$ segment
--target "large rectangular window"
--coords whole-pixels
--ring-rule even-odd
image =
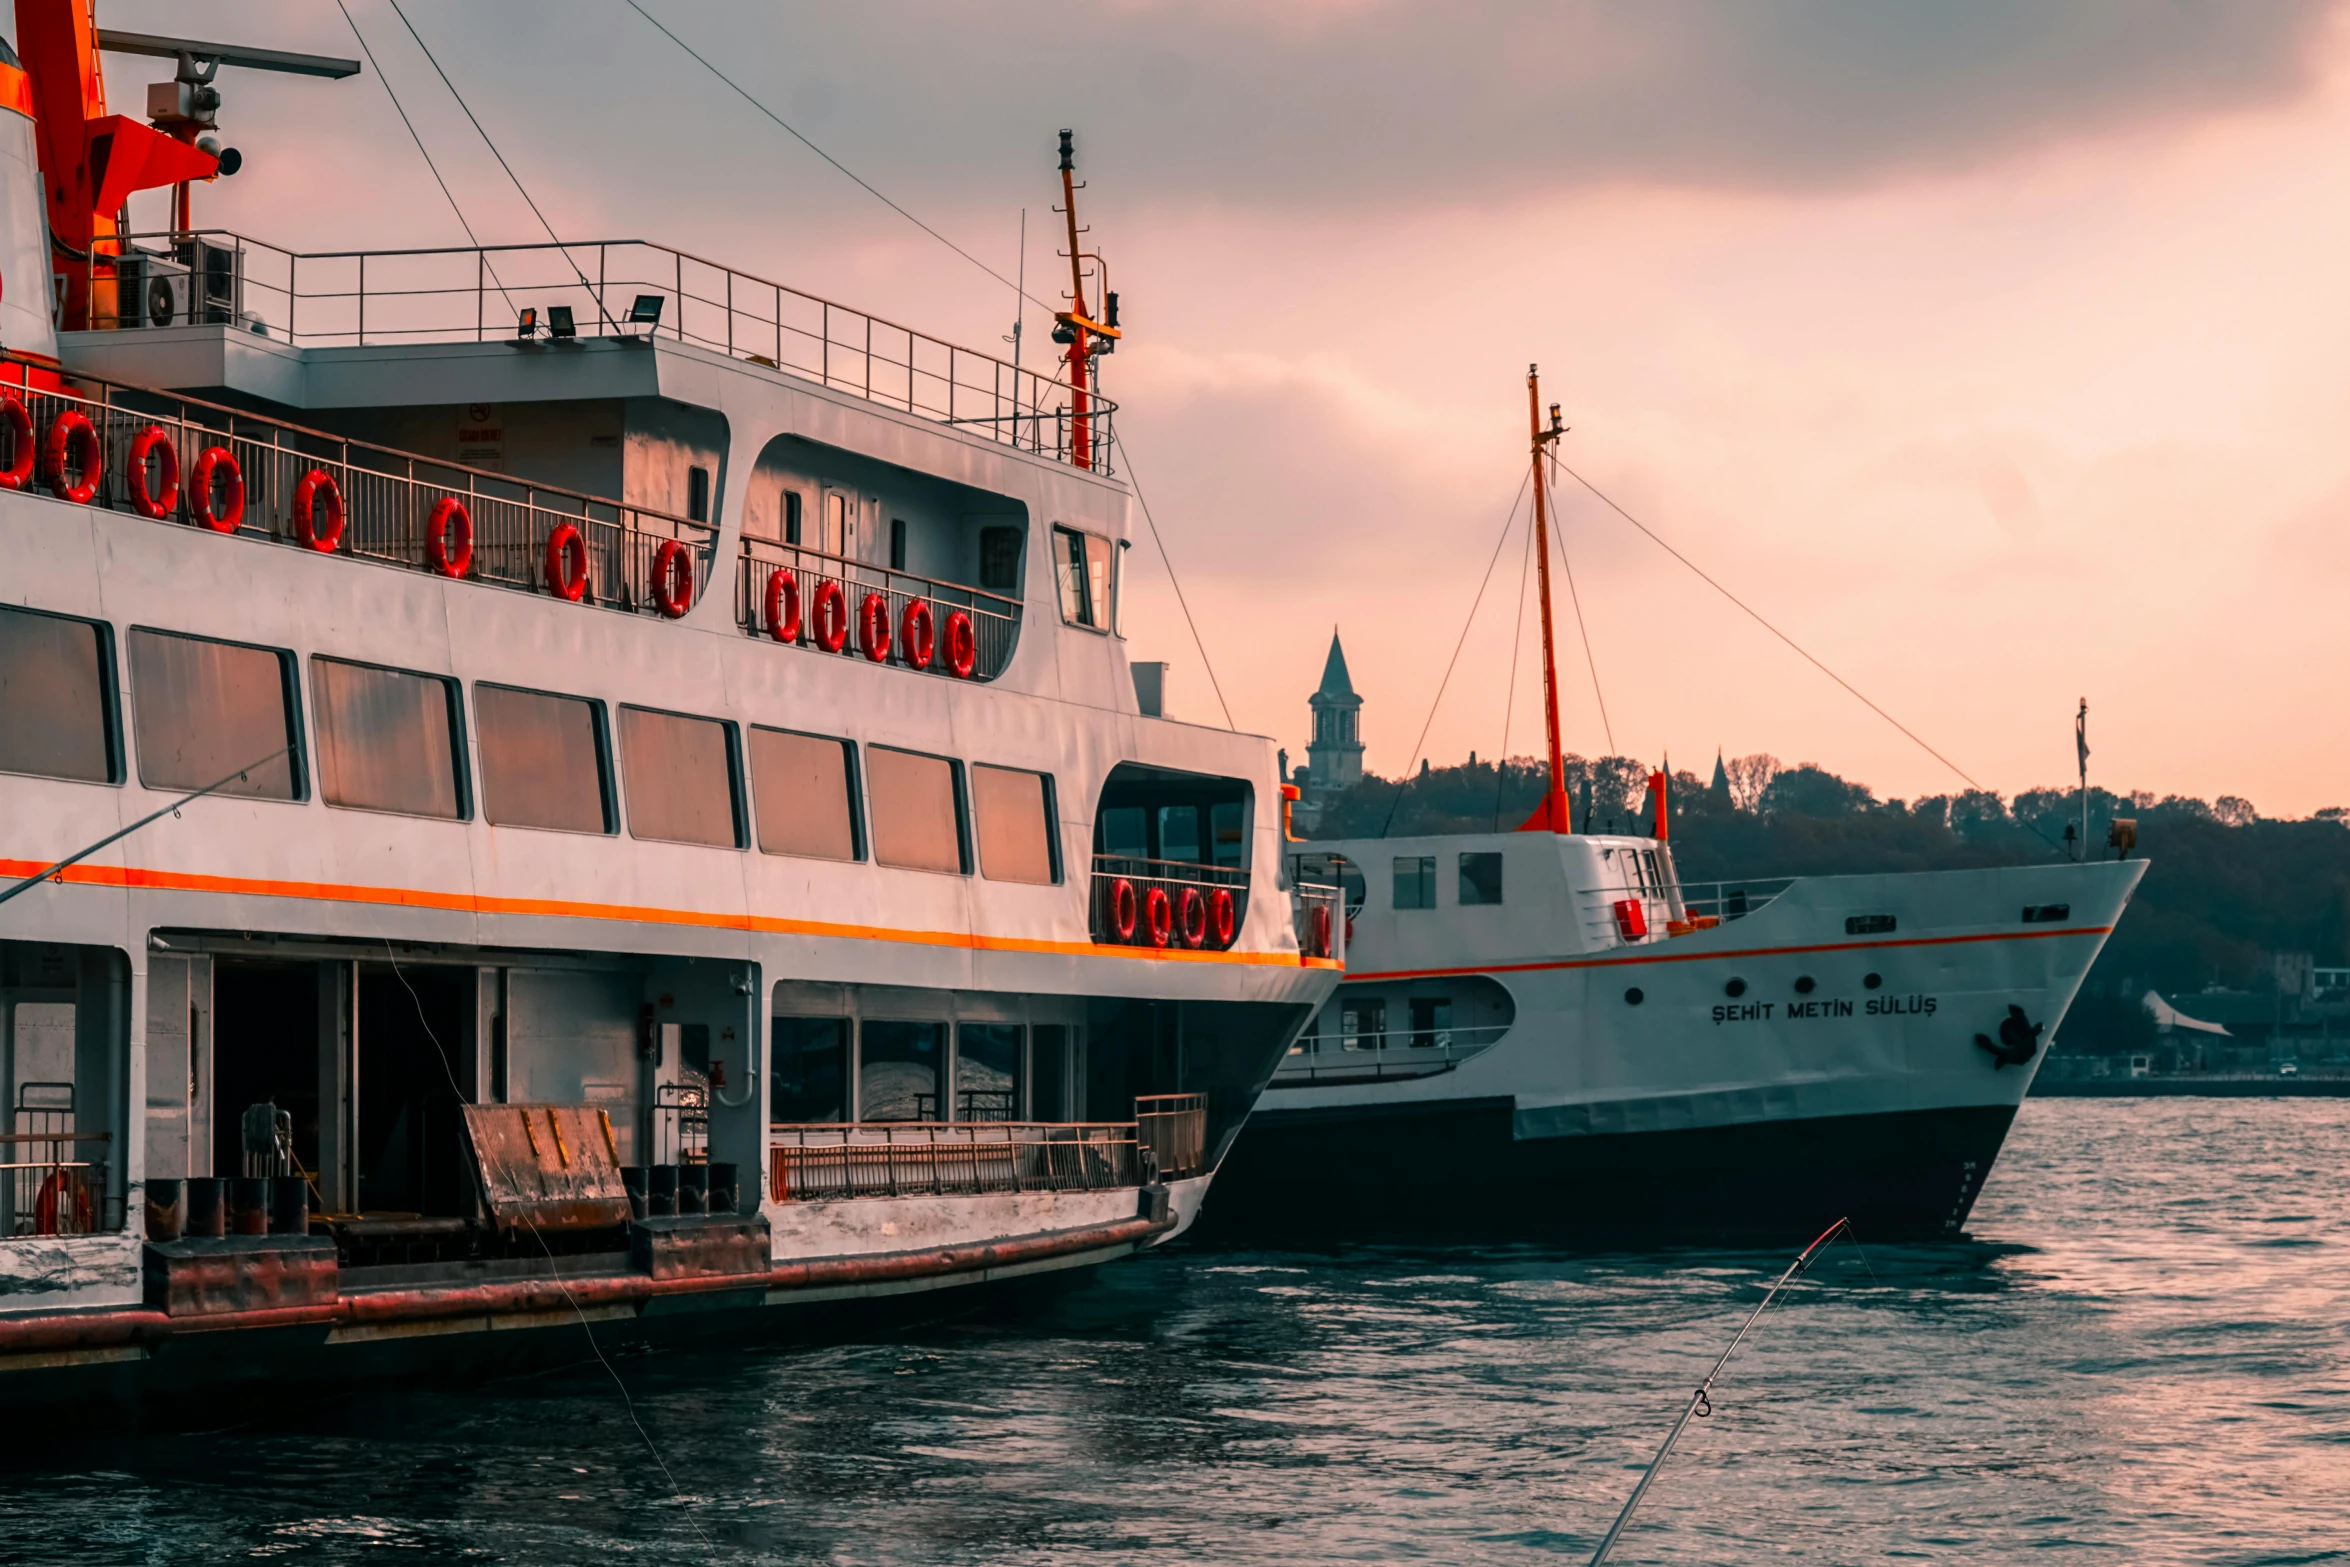
[[[106,783],[118,782],[115,721],[107,628],[98,623],[13,608],[0,608],[0,772]]]
[[[1041,773],[977,764],[971,770],[972,801],[983,875],[992,880],[1047,884],[1058,881],[1051,778]]]
[[[964,1121],[1011,1121],[1020,1119],[1025,1031],[1021,1024],[965,1023],[957,1027],[954,1119]]]
[[[866,753],[873,853],[876,862],[888,866],[954,873],[965,872],[955,763],[947,759],[870,745]]]
[[[320,792],[331,806],[459,820],[465,813],[458,759],[455,681],[315,656],[310,662],[317,729]]]
[[[847,741],[754,726],[749,732],[749,751],[758,847],[765,853],[849,860],[861,857],[855,818],[854,749]]]
[[[847,1091],[850,1023],[847,1019],[779,1016],[773,1019],[770,1118],[775,1123],[842,1121],[848,1118]]]
[[[198,789],[242,769],[219,793],[288,800],[300,798],[298,757],[299,717],[293,697],[292,656],[284,651],[135,628],[127,635],[140,780],[151,789]]]
[[[1053,529],[1055,566],[1064,620],[1069,624],[1105,631],[1114,628],[1116,583],[1113,551],[1107,538],[1062,527]]]
[[[1464,852],[1459,855],[1458,902],[1462,905],[1493,905],[1503,903],[1503,856],[1498,852]]]
[[[636,838],[729,848],[741,847],[735,803],[735,767],[729,727],[724,722],[623,705],[620,711],[622,765],[630,834]]]
[[[867,1019],[860,1027],[859,1118],[864,1121],[939,1121],[938,1089],[947,1024]]]
[[[590,700],[477,683],[473,692],[485,819],[493,824],[592,833],[613,831],[602,708]]]
[[[1393,860],[1393,906],[1398,909],[1433,909],[1436,905],[1435,856],[1399,856]]]

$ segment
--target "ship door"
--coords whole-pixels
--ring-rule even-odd
[[[471,1211],[472,1181],[461,1122],[470,1053],[466,1048],[475,1001],[473,968],[362,965],[358,987],[356,1157],[358,1210],[371,1215],[461,1216]]]
[[[330,1171],[336,1139],[331,1125],[322,1125],[320,1084],[322,1075],[322,1028],[333,1030],[338,1017],[340,965],[305,962],[257,962],[222,957],[214,965],[212,988],[212,1110],[210,1174],[228,1177],[248,1174],[243,1128],[247,1108],[272,1105],[290,1134],[290,1152],[301,1171],[320,1178],[320,1203],[330,1211],[343,1206]]]

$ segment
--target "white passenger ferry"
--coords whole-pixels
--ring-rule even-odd
[[[0,763],[0,1399],[193,1396],[240,1378],[342,1378],[586,1354],[586,1341],[699,1339],[1113,1259],[1181,1232],[1265,1080],[1339,977],[1329,892],[1286,882],[1282,788],[1269,742],[1141,713],[1117,619],[1129,510],[1092,371],[1116,305],[1089,314],[1082,261],[1058,380],[650,243],[307,255],[188,226],[186,185],[229,170],[202,139],[219,62],[337,74],[347,65],[166,39],[103,39],[181,64],[148,98],[155,125],[110,113],[82,0],[25,0],[18,58],[0,61]],[[178,223],[142,237],[115,222],[130,193],[181,181]]]
[[[1653,836],[1575,832],[1562,783],[1546,540],[1538,537],[1551,784],[1545,801],[1519,832],[1314,842],[1300,873],[1344,881],[1349,965],[1337,995],[1283,1063],[1226,1166],[1208,1217],[1216,1232],[1324,1236],[1335,1232],[1590,1238],[1619,1242],[1731,1239],[1793,1245],[1843,1216],[1865,1240],[1958,1236],[2054,1032],[2146,868],[2136,859],[1960,871],[1682,884],[1673,864],[1662,773],[1651,778]],[[1531,375],[1537,534],[1546,531],[1541,466],[1559,420],[1544,428]]]

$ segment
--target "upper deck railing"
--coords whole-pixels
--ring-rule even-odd
[[[521,312],[537,312],[532,344],[552,352],[581,337],[669,337],[807,378],[822,385],[1048,457],[1109,473],[1115,404],[1091,394],[1081,416],[1066,382],[698,256],[642,240],[298,253],[222,230],[118,235],[86,261],[59,264],[89,272],[89,328],[123,329],[225,323],[299,346],[462,341],[518,342]],[[564,336],[548,335],[557,311],[568,316]]]
[[[745,537],[735,575],[737,624],[748,634],[790,645],[981,682],[994,680],[1009,663],[1019,641],[1022,605],[1018,599],[807,548]],[[828,624],[831,609],[844,618]]]
[[[666,545],[682,545],[687,565],[672,564],[665,587],[678,614],[707,588],[716,530],[672,515],[432,459],[191,398],[74,374],[58,387],[56,373],[0,353],[0,489],[33,487],[106,509],[552,596],[558,576],[579,586],[578,600],[632,612],[657,612],[656,563]],[[76,419],[87,421],[89,435],[72,434]],[[18,428],[11,407],[22,407],[25,422]],[[465,521],[442,506],[452,499]]]

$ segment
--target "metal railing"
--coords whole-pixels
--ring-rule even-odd
[[[1109,473],[1116,404],[1089,394],[1083,415],[1065,382],[704,258],[643,240],[307,253],[291,252],[226,230],[127,234],[103,240],[90,261],[61,263],[86,274],[87,320],[88,328],[130,330],[195,322],[253,330],[299,346],[440,341],[518,341],[518,313],[532,308],[544,335],[555,309],[569,311],[573,331],[588,337],[662,336],[696,344],[1029,451]],[[660,300],[653,319],[638,319],[639,298]],[[530,342],[558,352],[563,340],[535,334]]]
[[[1092,938],[1099,944],[1219,950],[1231,944],[1218,933],[1217,894],[1224,894],[1231,903],[1231,940],[1236,940],[1246,918],[1250,877],[1245,868],[1102,854],[1093,856],[1091,919]],[[1167,939],[1159,941],[1152,926],[1153,892],[1165,897]],[[1201,918],[1200,926],[1186,926],[1187,915],[1195,909]],[[1197,941],[1190,938],[1194,928],[1205,931]],[[1121,932],[1129,913],[1132,928]]]
[[[1349,922],[1341,906],[1341,892],[1338,887],[1299,882],[1293,890],[1293,909],[1300,952],[1302,957],[1344,960]]]
[[[1336,1034],[1303,1035],[1276,1069],[1273,1084],[1370,1081],[1419,1077],[1446,1071],[1492,1047],[1513,1025],[1503,1024],[1464,1028],[1404,1029],[1349,1037]]]
[[[76,412],[91,421],[99,459],[87,473],[76,456],[60,474],[44,473],[45,455],[34,463],[33,481],[57,493],[67,484],[95,484],[85,504],[147,516],[134,502],[129,460],[132,443],[144,430],[159,429],[176,465],[178,494],[157,521],[209,527],[198,506],[226,514],[225,488],[199,497],[196,466],[207,449],[230,453],[243,486],[243,505],[232,532],[313,550],[296,528],[295,494],[309,473],[323,470],[341,496],[345,520],[330,553],[434,572],[429,535],[433,511],[453,496],[469,514],[473,538],[462,578],[550,595],[545,564],[550,538],[558,527],[576,528],[585,550],[587,584],[580,600],[632,612],[657,613],[652,579],[655,555],[671,539],[688,546],[695,598],[705,589],[715,549],[716,529],[670,515],[428,458],[193,399],[75,374],[61,390],[42,384],[53,377],[14,355],[0,355],[0,398],[23,403],[39,453],[60,416]],[[23,461],[13,433],[0,422],[0,471]],[[150,455],[146,481],[152,499],[163,500],[162,457]],[[313,529],[328,532],[324,502],[313,499]],[[445,551],[455,554],[459,537],[445,531]]]
[[[1657,885],[1629,883],[1580,889],[1583,927],[1590,946],[1636,944],[1669,939],[1737,920],[1762,910],[1793,885],[1796,878],[1769,878],[1706,883]],[[1628,931],[1619,904],[1638,904],[1642,929],[1636,936]]]
[[[736,573],[737,621],[748,635],[774,640],[776,627],[770,622],[770,589],[776,572],[788,572],[797,598],[797,623],[788,645],[819,649],[816,604],[821,583],[839,582],[845,595],[846,633],[838,654],[862,659],[866,657],[861,641],[861,610],[868,594],[882,594],[886,609],[887,648],[880,662],[912,669],[906,620],[909,605],[921,600],[930,607],[933,640],[927,672],[952,677],[947,637],[949,612],[960,610],[968,617],[974,634],[971,680],[992,681],[1007,667],[1018,644],[1023,608],[1018,599],[793,545],[744,538]],[[792,614],[788,606],[781,611],[787,626]]]
[[[112,1140],[109,1134],[77,1129],[74,1085],[66,1082],[28,1082],[20,1084],[10,1131],[0,1134],[0,1198],[7,1206],[0,1218],[0,1235],[47,1236],[88,1233],[120,1228],[120,1216],[110,1212],[106,1160],[75,1157],[81,1144],[96,1145],[102,1151]]]
[[[1155,1173],[1162,1178],[1182,1178],[1203,1173],[1206,1167],[1206,1094],[1197,1092],[1139,1096],[1136,1100],[1137,1139],[1150,1156]]]
[[[781,1124],[770,1127],[769,1194],[777,1203],[905,1196],[1112,1189],[1142,1185],[1145,1160],[1134,1123],[977,1123]]]

